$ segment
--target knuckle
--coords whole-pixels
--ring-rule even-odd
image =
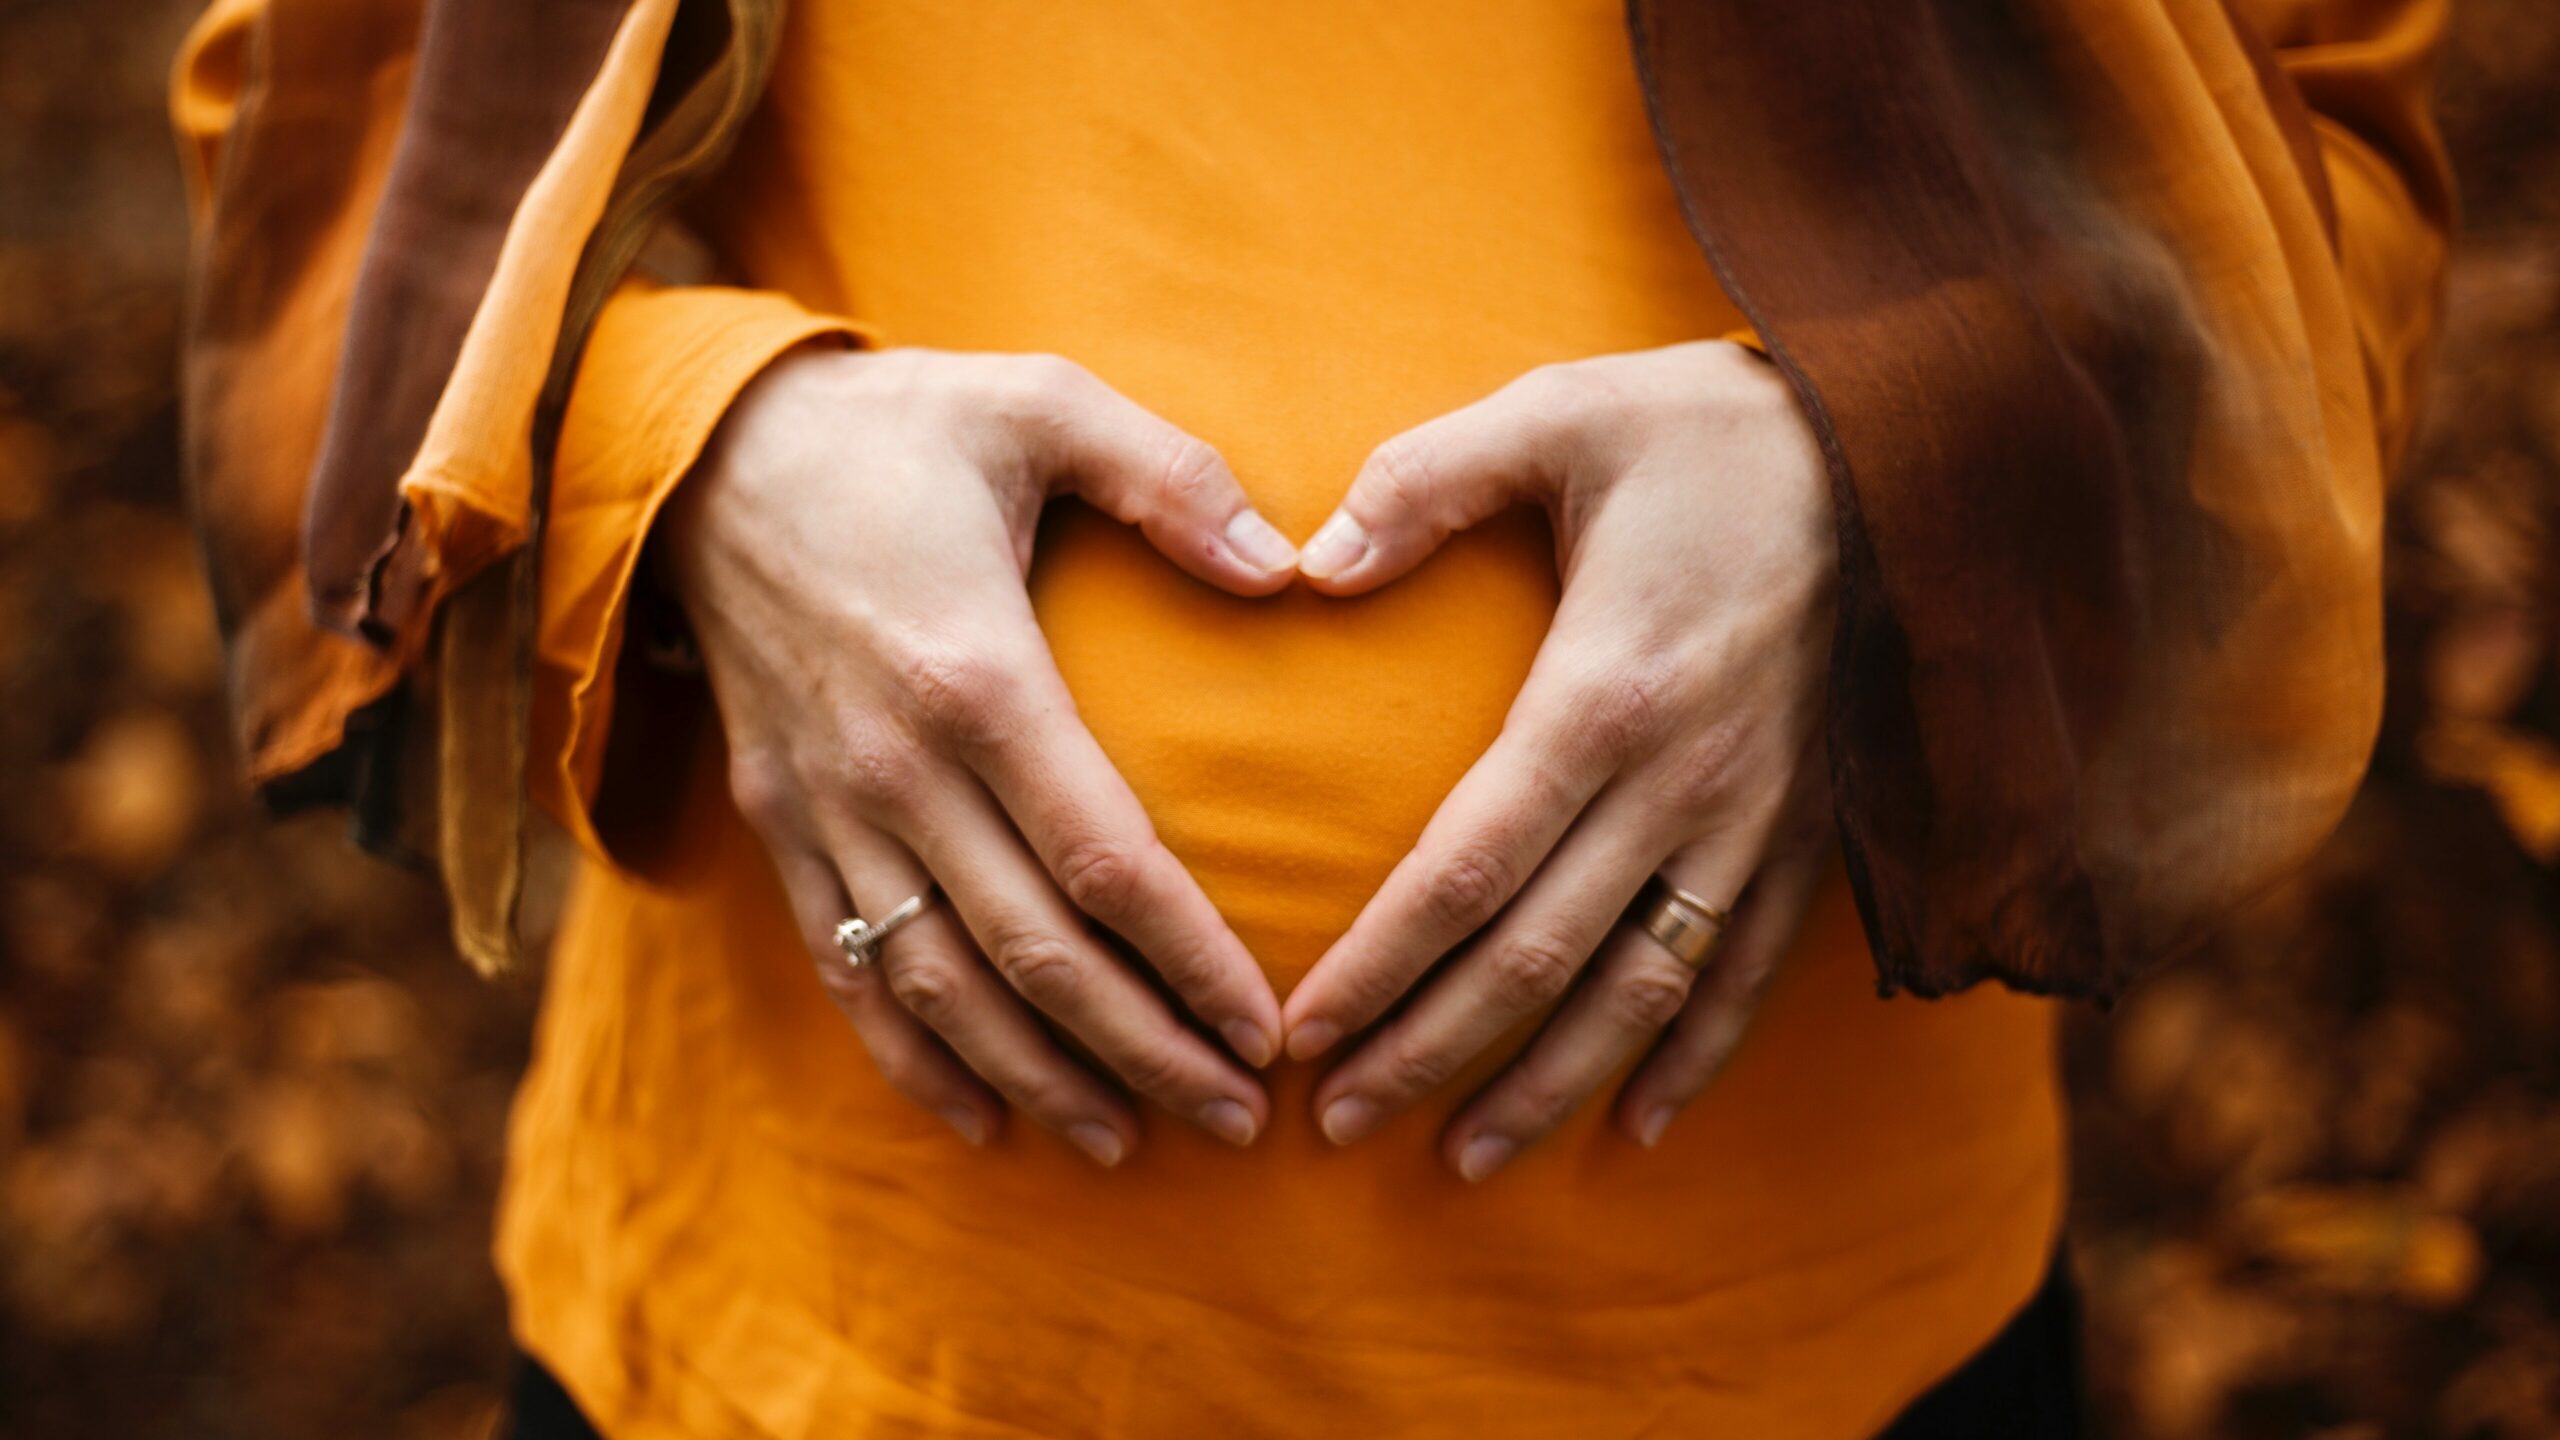
[[[1682,821],[1692,821],[1714,808],[1721,796],[1725,776],[1721,768],[1694,758],[1686,758],[1668,770],[1655,794],[1659,809]]]
[[[1535,936],[1516,939],[1499,947],[1491,957],[1490,976],[1496,996],[1507,1007],[1516,1011],[1536,1009],[1562,993],[1580,968],[1583,959],[1572,948],[1547,937]]]
[[[1396,1045],[1383,1056],[1383,1077],[1393,1094],[1416,1095],[1435,1090],[1454,1073],[1452,1060],[1438,1051],[1406,1043]]]
[[[1649,968],[1622,977],[1609,991],[1609,1003],[1627,1028],[1644,1032],[1656,1032],[1668,1026],[1686,1005],[1692,983],[1685,969],[1677,974],[1665,970]]]
[[[1043,1067],[1011,1078],[1000,1087],[1007,1100],[1032,1116],[1044,1126],[1062,1133],[1075,1123],[1087,1118],[1089,1103],[1072,1084]]]
[[[1113,1069],[1130,1085],[1142,1093],[1157,1096],[1167,1095],[1179,1089],[1185,1077],[1185,1068],[1180,1056],[1170,1047],[1160,1044],[1149,1044],[1134,1048],[1113,1058]]]
[[[1487,922],[1514,890],[1511,863],[1498,850],[1472,846],[1451,854],[1425,881],[1422,896],[1425,911],[1436,921],[1453,930],[1470,931]]]
[[[1510,398],[1535,413],[1553,415],[1569,410],[1588,396],[1594,387],[1590,366],[1568,362],[1540,364],[1523,373],[1508,386]]]
[[[1142,901],[1148,881],[1145,863],[1135,852],[1116,842],[1096,839],[1076,842],[1061,853],[1054,870],[1062,891],[1074,906],[1097,919],[1108,921],[1135,913]]]
[[[1224,975],[1214,953],[1205,947],[1195,944],[1160,945],[1145,955],[1146,963],[1165,984],[1187,1003],[1197,1007],[1221,1007],[1229,1003],[1222,998]]]
[[[1685,811],[1692,813],[1718,806],[1726,797],[1745,741],[1740,724],[1727,722],[1711,726],[1684,752],[1670,779],[1671,798]]]
[[[1222,462],[1214,449],[1195,437],[1174,431],[1163,442],[1163,451],[1154,469],[1162,501],[1169,509],[1186,512],[1199,508],[1225,488],[1221,483]]]
[[[961,992],[957,977],[946,963],[921,959],[913,959],[886,969],[888,989],[901,1006],[930,1028],[941,1031],[957,1018]]]
[[[1085,985],[1082,967],[1073,948],[1058,937],[1042,932],[1026,932],[997,938],[991,958],[1011,986],[1036,1008],[1054,1014],[1073,1006]]]
[[[947,644],[919,644],[906,649],[894,661],[901,685],[921,718],[938,733],[964,739],[989,736],[1014,697],[1017,681],[1007,667],[980,651]]]
[[[1055,353],[1032,353],[1017,357],[1016,381],[1026,398],[1036,405],[1049,406],[1070,404],[1081,398],[1095,378],[1081,365]]]
[[[1635,384],[1619,357],[1600,357],[1542,365],[1522,377],[1521,403],[1551,425],[1568,430],[1589,431],[1642,416],[1648,411],[1644,401],[1645,386]],[[1694,404],[1694,399],[1683,391],[1683,403]]]
[[[797,788],[785,763],[763,753],[740,752],[731,758],[728,779],[733,804],[752,829],[769,838],[785,829],[796,805]]]
[[[1374,956],[1365,962],[1345,969],[1333,980],[1334,990],[1331,1004],[1325,1009],[1328,1016],[1347,1030],[1357,1029],[1389,1011],[1412,986],[1414,976],[1422,969],[1419,962],[1410,969],[1400,964],[1382,963]]]
[[[1544,1134],[1563,1120],[1573,1107],[1574,1098],[1546,1078],[1525,1070],[1513,1076],[1509,1099],[1522,1139]]]
[[[1425,513],[1436,470],[1432,442],[1418,434],[1410,433],[1385,441],[1373,451],[1369,461],[1366,493],[1375,511],[1390,516],[1413,516]]]
[[[1571,745],[1586,755],[1602,761],[1619,761],[1654,744],[1668,727],[1674,687],[1667,667],[1657,660],[1638,660],[1619,663],[1588,684],[1570,722]]]
[[[836,745],[836,768],[845,794],[857,803],[856,809],[897,810],[910,796],[919,774],[910,747],[900,742],[885,726],[866,720],[847,723],[840,727]]]

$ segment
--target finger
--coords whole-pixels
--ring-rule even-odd
[[[1633,724],[1620,705],[1565,677],[1551,638],[1496,742],[1459,781],[1414,845],[1344,934],[1299,983],[1282,1008],[1290,1055],[1308,1060],[1385,1012],[1426,970],[1490,921],[1513,897],[1620,763]]]
[[[1622,913],[1598,956],[1566,1002],[1524,1051],[1451,1121],[1443,1136],[1443,1157],[1464,1180],[1481,1181],[1556,1128],[1624,1066],[1662,1035],[1701,984],[1701,973]],[[1758,846],[1736,837],[1693,848],[1660,867],[1682,888],[1726,909],[1747,877]],[[1717,967],[1715,951],[1703,963]]]
[[[1605,940],[1669,844],[1646,799],[1623,789],[1606,794],[1588,810],[1502,918],[1395,1017],[1319,1082],[1314,1100],[1321,1130],[1336,1144],[1350,1144],[1451,1078],[1475,1056],[1563,996]]]
[[[857,969],[839,962],[838,972],[869,976],[902,1010],[940,1037],[966,1064],[1010,1102],[1108,1168],[1132,1151],[1139,1135],[1138,1120],[1120,1096],[1063,1049],[985,962],[946,906],[937,903],[881,944],[871,965]],[[931,886],[931,878],[902,846],[865,826],[836,843],[837,863],[863,914],[881,915]]]
[[[851,1024],[884,1079],[902,1095],[936,1114],[973,1145],[987,1144],[1002,1122],[1003,1103],[919,1023],[892,1000],[872,967],[852,968],[831,940],[835,925],[852,910],[834,866],[814,851],[792,846],[775,848],[773,860],[824,991]]]
[[[1729,929],[1690,1000],[1651,1054],[1624,1085],[1617,1104],[1617,1122],[1630,1137],[1649,1147],[1657,1143],[1673,1119],[1707,1087],[1736,1051],[1777,967],[1794,943],[1828,864],[1826,850],[1806,847],[1767,860],[1737,904]]]
[[[1260,1086],[1217,1048],[1180,1022],[1158,994],[1092,935],[977,779],[956,771],[924,788],[932,798],[901,838],[941,883],[978,946],[1004,980],[1036,1009],[1054,1020],[1132,1088],[1232,1143],[1248,1144],[1267,1120],[1267,1100]]]
[[[1123,522],[1136,525],[1156,548],[1196,578],[1243,596],[1271,595],[1293,581],[1297,548],[1251,504],[1225,460],[1213,447],[1144,409],[1080,367],[1060,362],[1050,414],[1051,461],[1061,467],[1061,489],[1078,495]]]
[[[1334,514],[1313,535],[1299,556],[1299,572],[1324,594],[1349,595],[1370,590],[1410,570],[1450,536],[1540,492],[1558,468],[1553,384],[1542,372],[1386,441],[1368,457]]]
[[[1075,713],[1063,684],[1044,663],[1042,678],[1025,682],[1041,694],[1013,708],[1015,718],[963,752],[1071,904],[1127,941],[1169,985],[1191,1014],[1212,1027],[1245,1062],[1259,1069],[1278,1054],[1281,1008],[1263,971],[1183,864],[1162,844],[1138,799]]]
[[[1280,1053],[1280,1004],[1266,975],[1188,870],[1161,842],[1144,806],[1075,712],[1075,703],[1035,634],[1014,665],[989,666],[964,700],[971,714],[935,716],[940,732],[1000,804],[1068,901],[1131,944],[1199,1020],[1211,1026],[1249,1066],[1264,1066]]]

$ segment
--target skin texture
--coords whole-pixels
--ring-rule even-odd
[[[1491,1042],[1553,1006],[1539,1038],[1454,1118],[1442,1139],[1448,1164],[1478,1181],[1535,1141],[1650,1046],[1617,1100],[1621,1127],[1648,1145],[1730,1056],[1811,898],[1831,844],[1816,740],[1836,569],[1829,491],[1815,442],[1776,372],[1743,346],[1706,342],[1548,367],[1378,447],[1302,556],[1259,520],[1217,454],[1062,360],[917,351],[786,356],[744,394],[668,515],[671,578],[692,616],[731,742],[735,798],[772,853],[823,980],[893,1084],[981,1144],[1012,1103],[1110,1165],[1139,1140],[1129,1099],[1049,1036],[1042,1013],[1129,1088],[1241,1145],[1268,1121],[1268,1097],[1248,1072],[1281,1051],[1307,1060],[1358,1037],[1316,1089],[1319,1124],[1346,1145],[1446,1081]],[[1449,796],[1413,851],[1282,1007],[1079,721],[1036,628],[1023,584],[1041,506],[1066,492],[1130,523],[1198,579],[1249,597],[1303,582],[1343,597],[1389,585],[1456,532],[1519,504],[1547,509],[1565,583],[1553,628],[1498,740]],[[1721,945],[1696,972],[1621,918],[1656,872],[1733,913]],[[950,895],[855,971],[828,939],[840,916],[883,913],[932,877]],[[1190,1012],[1178,1016],[1083,919],[1120,935]]]
[[[1481,1180],[1549,1131],[1631,1059],[1653,1048],[1617,1098],[1620,1126],[1648,1146],[1728,1059],[1803,917],[1829,853],[1828,808],[1817,741],[1836,572],[1834,517],[1819,447],[1780,376],[1752,351],[1729,342],[1703,342],[1541,368],[1486,398],[1380,445],[1300,560],[1310,584],[1349,596],[1392,582],[1454,533],[1519,503],[1543,506],[1554,525],[1564,588],[1553,626],[1496,742],[1450,793],[1409,856],[1287,1000],[1290,1054],[1305,1060],[1397,1009],[1326,1074],[1313,1099],[1326,1136],[1347,1145],[1445,1081],[1487,1045],[1554,1004],[1538,1037],[1445,1127],[1443,1155],[1464,1179]],[[1720,945],[1697,972],[1621,917],[1656,872],[1733,915]]]
[[[1071,493],[1134,525],[1193,576],[1243,595],[1266,594],[1290,584],[1295,550],[1253,512],[1221,458],[1063,359],[907,350],[865,354],[810,350],[783,358],[743,393],[667,516],[670,578],[694,625],[730,743],[732,792],[772,854],[822,978],[890,1082],[978,1144],[992,1135],[1009,1101],[1107,1166],[1125,1158],[1140,1136],[1135,1108],[1042,1029],[1040,1011],[1134,1091],[1240,1145],[1268,1120],[1268,1096],[1246,1068],[1277,1053],[1278,1004],[1253,959],[1155,834],[1136,800],[1079,720],[1037,628],[1024,586],[1037,517],[1050,496]],[[880,915],[937,880],[946,895],[860,970],[847,966],[829,936],[844,914]],[[1229,1050],[1189,1026],[1084,921],[1089,916],[1120,936]]]

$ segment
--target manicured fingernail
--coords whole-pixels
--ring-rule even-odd
[[[1650,1148],[1657,1144],[1674,1117],[1675,1111],[1672,1106],[1662,1105],[1651,1109],[1641,1120],[1637,1137],[1643,1146]]]
[[[1248,564],[1268,574],[1291,568],[1298,558],[1296,549],[1281,532],[1256,510],[1249,508],[1238,513],[1227,525],[1224,532],[1227,543]]]
[[[1299,559],[1301,573],[1317,579],[1332,578],[1355,566],[1369,551],[1372,542],[1366,532],[1345,513],[1335,512],[1308,543]]]
[[[1258,1069],[1268,1065],[1272,1059],[1275,1047],[1270,1034],[1260,1026],[1238,1017],[1219,1027],[1231,1050],[1248,1065]]]
[[[1116,1131],[1100,1122],[1086,1121],[1069,1126],[1068,1139],[1106,1169],[1118,1165],[1124,1153],[1124,1143]]]
[[[1232,1099],[1220,1098],[1208,1102],[1200,1112],[1201,1123],[1213,1134],[1239,1147],[1250,1145],[1258,1130],[1249,1110],[1241,1103]]]
[[[975,1110],[965,1106],[953,1106],[940,1112],[943,1118],[972,1146],[985,1146],[988,1138],[988,1128],[985,1118]]]
[[[1339,1098],[1324,1109],[1321,1119],[1321,1127],[1328,1140],[1337,1145],[1346,1145],[1366,1135],[1378,1122],[1381,1112],[1376,1104],[1364,1097],[1354,1095]]]
[[[1339,1038],[1340,1028],[1333,1022],[1320,1018],[1304,1022],[1291,1031],[1288,1037],[1288,1052],[1294,1058],[1302,1061],[1312,1059],[1321,1054]]]
[[[1458,1167],[1461,1177],[1471,1183],[1480,1181],[1507,1162],[1515,1152],[1516,1146],[1512,1140],[1499,1135],[1482,1134],[1468,1141],[1462,1149],[1458,1161]]]

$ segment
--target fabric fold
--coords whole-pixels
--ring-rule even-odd
[[[634,278],[605,306],[593,331],[564,417],[556,460],[554,502],[546,521],[529,782],[533,803],[558,820],[593,859],[626,868],[644,868],[663,840],[649,832],[661,815],[672,755],[650,754],[647,778],[624,788],[612,813],[598,812],[630,622],[646,544],[662,507],[693,467],[739,393],[781,355],[808,344],[860,345],[871,337],[852,321],[811,312],[778,293],[714,286],[668,286]],[[686,729],[686,716],[641,716],[656,736]],[[704,699],[697,681],[682,700],[655,685],[652,698],[670,708]]]
[[[369,848],[433,860],[447,884],[459,947],[484,970],[516,963],[513,917],[523,881],[527,745],[548,457],[587,329],[666,205],[726,154],[758,92],[781,23],[778,0],[580,0],[528,7],[505,0],[223,0],[203,16],[182,54],[171,107],[197,188],[198,231],[186,357],[188,487],[205,531],[240,740],[251,777],[276,806],[347,805]]]
[[[1823,431],[1844,525],[1829,740],[1838,818],[1885,988],[1935,995],[1987,976],[2030,990],[2108,996],[2309,854],[2352,793],[2378,717],[2381,477],[2411,425],[2452,200],[2417,76],[2440,36],[2445,0],[1884,1],[1846,27],[1785,0],[1630,0],[1630,22],[1658,136],[1697,238]],[[219,0],[191,37],[172,100],[200,216],[185,362],[188,486],[205,538],[249,773],[276,804],[346,803],[368,844],[436,856],[476,963],[509,965],[527,802],[549,459],[587,329],[658,214],[718,163],[743,126],[779,40],[782,0]]]
[[[2379,509],[2385,450],[2333,237],[2330,192],[2300,95],[2219,4],[2128,6],[2097,0],[1964,6],[1888,0],[1847,28],[1787,3],[1633,0],[1630,9],[1660,142],[1694,231],[1822,433],[1841,519],[1841,597],[1827,721],[1836,813],[1884,990],[1939,995],[1991,976],[2021,990],[2108,997],[2304,859],[2334,823],[2361,776],[2381,701]]]

